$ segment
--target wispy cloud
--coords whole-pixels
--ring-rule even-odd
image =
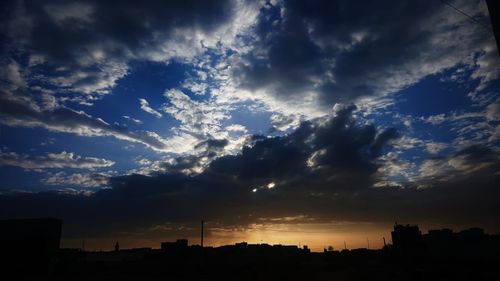
[[[56,173],[49,173],[42,179],[42,183],[52,186],[75,186],[81,188],[90,188],[101,187],[109,185],[109,180],[112,175],[109,173],[76,173],[68,174],[64,172],[60,172]]]
[[[6,165],[19,167],[30,170],[57,169],[65,168],[84,169],[91,169],[109,167],[115,164],[113,161],[105,159],[93,157],[83,157],[70,152],[64,151],[60,153],[50,153],[40,156],[33,156],[11,152],[0,151],[0,165]]]
[[[140,106],[141,110],[142,110],[153,115],[157,118],[161,118],[162,116],[163,115],[159,112],[150,107],[148,102],[146,99],[142,98],[139,99],[140,103]]]

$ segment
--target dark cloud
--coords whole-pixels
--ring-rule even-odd
[[[322,105],[332,105],[339,101],[344,102],[351,101],[358,97],[395,92],[416,82],[427,75],[433,74],[467,59],[471,52],[480,52],[485,43],[491,42],[487,34],[481,30],[474,32],[470,30],[478,27],[462,23],[463,18],[458,18],[446,5],[437,1],[344,1],[317,1],[284,1],[282,5],[262,11],[256,28],[257,40],[254,50],[240,64],[233,68],[233,75],[240,86],[252,89],[270,88],[276,96],[284,99],[303,95],[305,91],[319,92]],[[485,11],[477,12],[476,1],[469,6],[459,1],[456,5],[463,5],[469,11],[473,11],[480,15]],[[449,35],[451,31],[456,32],[454,37]],[[457,35],[459,28],[461,37]]]
[[[353,106],[338,107],[331,117],[303,123],[296,131],[282,137],[272,137],[254,136],[252,146],[245,147],[239,155],[222,157],[213,161],[203,173],[191,177],[178,172],[153,175],[131,175],[110,178],[111,187],[89,195],[61,192],[23,193],[3,193],[0,197],[0,208],[2,217],[15,217],[39,215],[62,217],[65,221],[67,236],[88,235],[100,235],[149,227],[163,222],[182,223],[193,221],[203,218],[226,225],[243,225],[265,217],[307,215],[320,221],[336,219],[366,221],[418,220],[432,218],[437,222],[460,223],[477,221],[483,224],[490,224],[499,217],[499,210],[494,199],[499,193],[495,184],[499,179],[499,174],[491,172],[499,167],[499,153],[488,148],[476,146],[459,151],[449,159],[462,159],[461,165],[488,166],[487,170],[478,170],[465,180],[434,181],[432,186],[423,189],[410,186],[403,188],[373,188],[380,153],[397,134],[393,129],[378,129],[370,125],[358,125],[352,115]],[[199,145],[206,149],[222,149],[227,142],[220,140],[212,140]],[[310,159],[317,151],[325,151],[313,164]]]
[[[194,146],[194,151],[192,154],[181,156],[176,157],[167,162],[161,164],[160,166],[162,170],[168,173],[195,174],[199,173],[205,169],[214,159],[218,157],[224,153],[224,148],[228,143],[228,141],[224,139],[208,139],[200,142]]]
[[[234,8],[233,1],[166,1],[146,0],[139,5],[134,1],[107,2],[88,0],[71,2],[54,0],[45,1],[8,1],[2,4],[2,41],[5,54],[15,59],[30,71],[30,84],[45,88],[56,88],[62,92],[74,92],[92,95],[109,93],[119,79],[123,78],[130,71],[129,62],[140,60],[160,61],[165,62],[173,59],[190,60],[203,49],[203,44],[207,44],[214,32],[232,19]]]
[[[446,183],[450,185],[467,183],[473,181],[478,177],[489,179],[492,181],[499,175],[500,167],[500,152],[496,149],[491,148],[483,145],[472,145],[461,149],[452,154],[445,156],[432,158],[424,161],[420,168],[420,174],[418,178],[418,183],[427,186],[432,186],[437,182]]]
[[[87,53],[98,45],[109,45],[105,50],[117,55],[126,55],[127,51],[140,56],[138,52],[149,46],[157,44],[160,40],[172,36],[171,32],[176,28],[195,28],[201,31],[210,31],[231,17],[231,3],[227,1],[180,1],[170,2],[151,0],[143,1],[140,6],[134,1],[107,2],[86,0],[74,2],[58,1],[26,1],[22,4],[14,5],[20,10],[10,16],[23,16],[29,23],[30,30],[28,38],[21,38],[27,41],[32,53],[46,56],[53,62],[65,65],[73,63],[77,64],[83,53]]]

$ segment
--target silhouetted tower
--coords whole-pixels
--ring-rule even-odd
[[[116,242],[115,247],[115,251],[119,251],[119,249],[120,247],[118,242]]]
[[[347,250],[346,243],[344,240],[344,249]]]
[[[203,245],[204,243],[204,220],[202,220],[201,223],[201,247],[205,246]]]
[[[386,246],[386,242],[385,237],[383,237],[383,242],[385,248]]]
[[[393,244],[394,249],[405,252],[410,252],[417,251],[421,249],[422,243],[422,235],[417,225],[403,225],[395,224],[394,229],[391,233]]]

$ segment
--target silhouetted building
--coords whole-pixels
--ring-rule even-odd
[[[162,242],[161,245],[161,249],[165,251],[179,251],[186,250],[188,247],[188,240],[186,239],[178,239],[177,241],[173,242]]]
[[[308,246],[307,245],[303,245],[303,251],[307,253],[310,253],[310,250]]]
[[[393,244],[394,250],[405,252],[409,252],[421,249],[422,243],[422,234],[417,225],[403,225],[395,224],[394,229],[391,233]]]
[[[60,243],[62,221],[58,219],[46,218],[38,218],[36,219],[24,219],[0,220],[0,254],[2,266],[6,271],[11,273],[26,274],[46,273],[50,271],[55,262]]]

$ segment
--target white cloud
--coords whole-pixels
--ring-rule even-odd
[[[448,147],[448,144],[439,142],[429,142],[425,144],[426,148],[427,151],[432,154],[436,154],[445,149]]]
[[[483,173],[486,175],[491,175],[495,172],[498,172],[498,161],[500,160],[498,150],[493,150],[483,146],[470,146],[461,150],[460,150],[454,154],[443,157],[430,159],[423,161],[418,170],[418,174],[414,176],[413,181],[425,183],[426,182],[450,182],[457,181],[458,178],[467,176],[478,173]]]
[[[451,112],[451,114],[443,114],[433,115],[426,117],[421,117],[421,120],[427,123],[434,125],[438,125],[447,122],[451,122],[474,118],[483,118],[485,113],[481,112],[467,112],[463,113]]]
[[[487,106],[486,111],[486,118],[491,121],[495,121],[500,120],[500,101],[497,101]]]
[[[109,185],[109,180],[113,173],[75,173],[69,174],[62,172],[56,173],[48,173],[46,177],[40,181],[46,185],[61,186],[76,186],[80,187],[87,188],[101,187]]]
[[[122,116],[123,118],[132,122],[136,124],[142,124],[142,121],[138,119],[136,119],[126,115]]]
[[[294,115],[274,114],[271,117],[271,123],[275,129],[276,129],[283,132],[291,128],[291,129],[295,129],[299,126],[301,121],[300,116]]]
[[[43,110],[30,98],[22,96],[16,96],[9,92],[0,91],[0,123],[10,126],[31,128],[40,127],[55,132],[60,132],[71,133],[86,137],[101,136],[111,136],[121,140],[132,142],[141,143],[155,150],[165,152],[177,152],[179,141],[175,139],[171,140],[166,140],[154,132],[146,131],[132,131],[122,127],[111,125],[99,118],[95,118],[82,111],[78,111],[65,107],[58,107],[52,110]]]
[[[0,151],[0,165],[6,165],[19,167],[30,170],[57,169],[65,168],[84,169],[91,169],[109,167],[115,164],[113,161],[94,157],[83,157],[70,152],[64,151],[60,153],[49,153],[43,156],[38,156],[20,155],[14,152],[4,152]]]
[[[493,141],[500,140],[500,125],[497,125],[495,128],[495,129],[492,135],[490,136],[489,141]]]
[[[223,105],[210,100],[208,101],[195,101],[181,91],[176,89],[172,89],[165,91],[164,96],[168,99],[169,103],[162,106],[162,110],[181,122],[180,130],[205,138],[212,138],[219,139],[227,136],[220,131],[222,121],[229,118],[228,112],[228,108]]]
[[[43,76],[47,74],[40,74],[40,78],[50,82],[54,86],[59,87],[60,91],[67,91],[75,93],[82,93],[86,95],[90,95],[95,94],[100,95],[109,94],[116,85],[117,81],[127,75],[129,68],[126,63],[111,58],[99,59],[100,51],[80,57],[79,59],[82,66],[76,70],[55,72],[54,76],[46,77]],[[89,64],[97,64],[97,68],[95,65],[86,65]],[[93,99],[92,96],[87,98]]]
[[[0,72],[0,77],[5,80],[11,83],[8,83],[11,85],[10,90],[12,90],[23,87],[26,85],[24,78],[22,77],[21,68],[19,64],[16,61],[12,60],[8,60],[10,61],[5,61],[1,63]],[[8,85],[3,85],[6,86]]]
[[[139,99],[140,103],[140,108],[144,111],[153,115],[157,118],[161,118],[162,116],[163,115],[159,112],[150,107],[148,102],[146,99],[142,98]]]
[[[228,126],[224,129],[230,132],[236,132],[247,133],[247,131],[246,127],[240,124],[232,124]]]
[[[414,149],[412,148],[420,147],[424,142],[424,141],[418,138],[405,135],[393,141],[393,145],[396,149],[403,150]]]

